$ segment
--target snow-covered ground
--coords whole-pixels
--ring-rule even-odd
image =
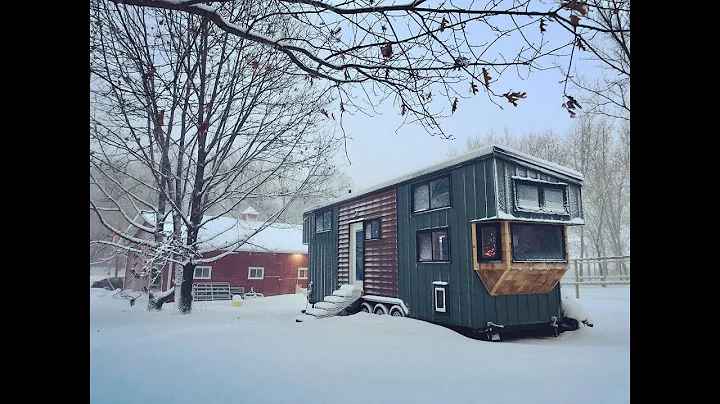
[[[90,404],[125,403],[181,404],[214,403],[384,403],[401,404],[406,403],[619,404],[630,403],[630,287],[581,288],[580,299],[575,301],[574,290],[568,288],[562,293],[589,315],[594,325],[551,338],[488,342],[470,339],[442,327],[416,320],[363,313],[296,323],[294,319],[306,305],[303,295],[287,295],[243,300],[242,307],[234,307],[232,302],[194,302],[192,315],[178,315],[168,303],[162,312],[147,312],[143,298],[134,305],[106,290],[90,288]]]

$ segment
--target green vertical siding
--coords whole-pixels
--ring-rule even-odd
[[[338,210],[336,206],[332,210],[332,230],[320,233],[315,233],[314,218],[311,216],[307,223],[306,235],[309,241],[308,250],[308,282],[313,282],[310,298],[311,303],[322,301],[324,297],[329,295],[337,288],[338,268],[338,230],[337,226]],[[310,212],[310,216],[325,210]]]
[[[489,295],[478,275],[474,272],[472,258],[471,220],[498,216],[497,201],[503,206],[513,202],[510,196],[511,175],[517,175],[518,165],[489,158],[449,170],[444,173],[451,177],[451,207],[412,215],[411,183],[402,184],[397,187],[398,213],[398,229],[399,295],[409,306],[411,317],[447,325],[477,328],[486,326],[487,322],[506,325],[520,325],[549,322],[552,316],[559,316],[560,296],[558,286],[548,294],[530,295],[493,296]],[[450,241],[450,263],[417,263],[417,251],[416,236],[418,230],[448,226]],[[448,281],[446,301],[448,309],[447,313],[434,312],[433,281]],[[541,175],[525,167],[522,175]],[[439,175],[435,174],[419,179],[417,183]]]
[[[515,161],[496,158],[495,161],[498,177],[498,206],[501,211],[512,215],[517,218],[526,219],[536,219],[565,221],[576,218],[582,218],[581,194],[580,193],[581,185],[575,180],[571,180],[566,177],[551,175],[539,169],[527,166]],[[514,207],[514,201],[512,179],[513,176],[518,176],[552,182],[560,182],[568,184],[568,194],[569,212],[570,216],[541,214],[529,212],[517,211]]]

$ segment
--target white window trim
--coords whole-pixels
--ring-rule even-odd
[[[259,280],[264,279],[264,267],[249,267],[248,272],[248,279],[251,280]],[[257,269],[262,270],[262,276],[258,277],[252,277],[251,274],[253,269]]]
[[[211,279],[211,276],[212,266],[197,266],[194,268],[193,279]],[[198,268],[208,268],[208,276],[206,277],[196,277],[195,274]]]
[[[305,277],[301,277],[300,275],[300,271],[303,270],[305,270],[307,274],[308,268],[300,267],[298,267],[298,274],[297,278],[300,279],[308,279],[307,275]]]
[[[434,301],[435,311],[437,312],[441,312],[445,313],[447,308],[446,297],[446,288],[444,287],[434,287],[433,299]],[[437,295],[437,291],[442,291],[442,304],[443,302],[442,309],[438,307]]]

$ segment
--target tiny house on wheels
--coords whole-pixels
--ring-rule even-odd
[[[303,242],[308,245],[309,301],[314,305],[296,320],[359,311],[415,318],[493,339],[513,331],[558,331],[564,320],[559,282],[568,269],[568,226],[584,224],[581,193],[582,173],[505,147],[493,145],[478,149],[468,154],[304,211]]]

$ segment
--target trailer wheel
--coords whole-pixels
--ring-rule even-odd
[[[404,317],[404,313],[401,307],[397,305],[395,305],[391,307],[390,311],[390,315],[393,316],[400,317]]]
[[[388,311],[385,305],[381,303],[377,303],[374,308],[373,313],[376,314],[381,315],[388,314]]]
[[[373,308],[372,307],[369,303],[365,302],[363,302],[360,307],[360,311],[363,312],[367,313],[371,313],[373,312]]]

